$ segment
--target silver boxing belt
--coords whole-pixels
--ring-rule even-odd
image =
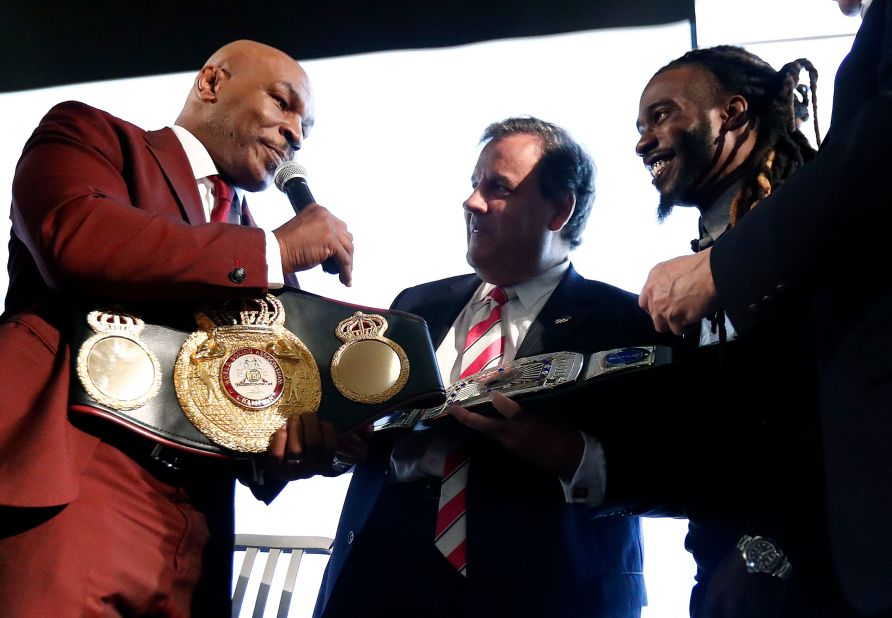
[[[552,391],[563,393],[570,388],[592,386],[618,375],[644,371],[672,363],[674,350],[667,346],[633,346],[612,349],[589,354],[562,351],[520,358],[477,373],[457,382],[447,389],[446,402],[433,408],[406,410],[380,418],[374,425],[375,431],[398,429],[427,429],[432,421],[448,416],[445,410],[450,404],[457,404],[467,408],[491,402],[493,392],[497,391],[512,399],[547,396]]]

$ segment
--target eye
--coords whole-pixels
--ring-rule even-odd
[[[668,109],[656,109],[653,114],[653,123],[658,124],[664,120],[668,117],[670,113]]]
[[[271,93],[270,95],[274,100],[279,108],[284,111],[284,110],[288,109],[289,105],[286,99],[280,95],[275,93]]]
[[[492,192],[498,195],[507,195],[511,193],[511,188],[505,184],[500,182],[497,182],[492,184]]]

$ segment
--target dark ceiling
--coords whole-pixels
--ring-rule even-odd
[[[595,29],[660,24],[693,19],[695,0],[555,0],[548,2],[529,0],[341,0],[270,3],[266,2],[217,3],[123,0],[83,0],[77,1],[3,0],[0,4],[0,92],[87,81],[195,70],[217,47],[234,39],[249,38],[269,43],[302,60],[380,50],[450,46],[483,40]]]

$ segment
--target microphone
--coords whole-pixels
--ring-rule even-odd
[[[274,182],[276,187],[287,195],[295,213],[298,214],[315,201],[307,183],[307,170],[301,165],[293,161],[285,161],[277,167],[274,176]],[[323,271],[330,274],[338,274],[340,270],[339,265],[333,257],[329,257],[322,264]]]

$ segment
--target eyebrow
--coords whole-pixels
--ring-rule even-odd
[[[664,97],[650,104],[647,108],[647,112],[651,112],[655,107],[662,105],[667,105],[676,106],[676,104],[672,98]]]
[[[274,86],[281,87],[288,91],[289,97],[294,101],[298,101],[302,104],[301,115],[303,116],[306,106],[303,98],[296,88],[289,82],[285,80],[279,80],[274,82]],[[304,117],[303,120],[302,125],[307,128],[312,128],[316,120],[312,117]]]

